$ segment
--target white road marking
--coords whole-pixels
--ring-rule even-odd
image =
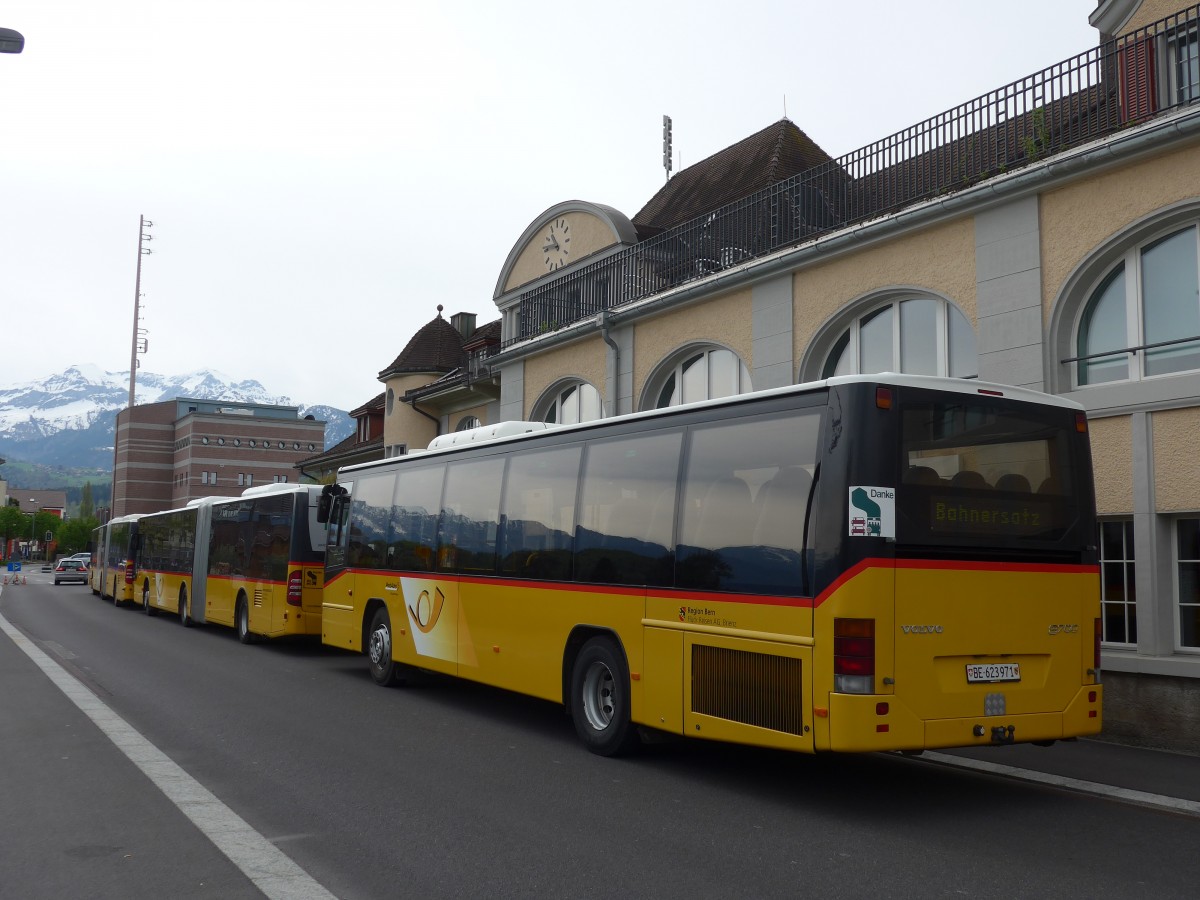
[[[283,853],[109,708],[94,694],[0,615],[0,628],[116,745],[267,897],[273,900],[335,900],[334,896]]]
[[[1040,783],[1084,793],[1087,793],[1192,816],[1200,817],[1200,802],[1093,782],[969,758],[928,751],[913,759],[917,761],[927,761]]]

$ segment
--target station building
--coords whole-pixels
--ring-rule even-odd
[[[1200,7],[1181,8],[1178,0],[1103,0],[1089,19],[1099,32],[1098,46],[837,159],[830,157],[787,118],[675,174],[633,217],[600,202],[567,200],[538,214],[515,239],[492,293],[499,320],[477,329],[471,314],[432,319],[378,379],[385,385],[382,447],[387,456],[459,428],[517,419],[572,422],[857,372],[899,371],[985,379],[1071,397],[1088,409],[1100,513],[1106,734],[1118,739],[1196,752],[1200,741],[1200,349]]]

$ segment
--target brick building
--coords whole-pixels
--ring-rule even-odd
[[[117,415],[113,475],[113,516],[155,512],[185,505],[190,500],[205,496],[238,496],[249,486],[296,480],[296,462],[323,449],[325,423],[309,417],[298,418],[298,407],[181,398],[124,409]]]

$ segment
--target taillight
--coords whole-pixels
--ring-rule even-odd
[[[135,580],[135,568],[133,560],[127,560],[125,565],[124,580],[125,584],[133,584]]]
[[[841,693],[870,694],[874,692],[875,656],[874,619],[861,619],[835,618],[834,623],[834,690]]]
[[[297,606],[302,606],[302,574],[300,570],[293,570],[289,575],[287,589],[287,604]]]
[[[1092,673],[1096,682],[1100,682],[1101,670],[1102,619],[1098,617],[1094,619],[1094,639],[1093,662],[1093,669]]]

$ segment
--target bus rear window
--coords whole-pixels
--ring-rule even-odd
[[[984,401],[966,397],[905,406],[902,410],[902,453],[901,488],[897,493],[899,542],[910,544],[1024,545],[1061,542],[1076,520],[1078,512],[1072,455],[1082,451],[1070,412],[1056,407],[1035,409],[1016,404]]]

